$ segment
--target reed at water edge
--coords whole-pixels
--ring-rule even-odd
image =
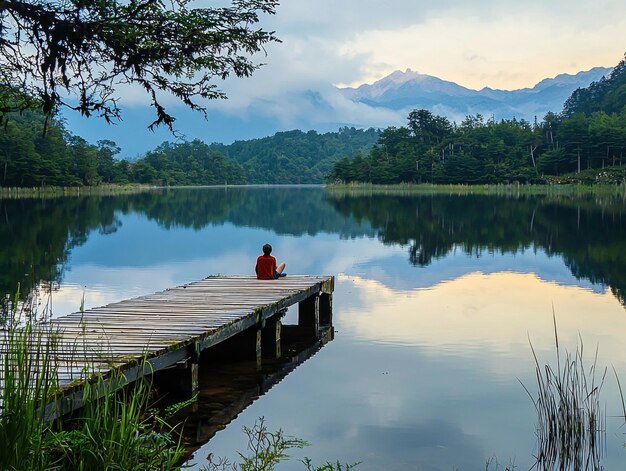
[[[596,348],[593,363],[587,368],[583,355],[583,340],[579,338],[575,353],[560,348],[556,320],[554,316],[554,329],[556,356],[556,367],[549,364],[541,365],[534,348],[530,343],[535,365],[535,373],[537,384],[536,395],[532,394],[526,386],[522,385],[532,399],[537,415],[536,429],[537,439],[536,461],[535,468],[540,471],[595,471],[603,469],[601,462],[605,444],[606,424],[606,417],[600,401],[600,394],[606,378],[607,368],[599,370],[597,365],[598,349]]]
[[[23,314],[37,304],[32,300],[19,302],[19,289],[0,328],[0,444],[0,470],[27,470],[32,471],[55,470],[62,471],[107,469],[142,470],[180,470],[184,450],[182,444],[174,439],[173,429],[148,411],[152,388],[150,381],[146,377],[119,391],[117,385],[127,382],[120,372],[106,378],[85,370],[83,401],[84,407],[71,417],[51,419],[49,406],[58,397],[59,389],[56,378],[59,370],[56,360],[58,334],[30,319],[34,318]]]

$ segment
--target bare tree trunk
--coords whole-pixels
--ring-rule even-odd
[[[533,166],[537,175],[538,175],[538,173],[534,156],[534,152],[537,148],[537,146],[533,146],[531,143],[530,148],[530,154]]]
[[[578,148],[577,151],[577,173],[580,173],[581,171],[581,163],[580,152],[580,148]]]

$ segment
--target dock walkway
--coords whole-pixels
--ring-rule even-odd
[[[289,306],[299,303],[299,325],[309,325],[314,335],[324,325],[331,323],[334,276],[290,276],[276,280],[261,281],[245,276],[214,276],[160,292],[99,307],[53,319],[42,327],[54,340],[53,355],[61,394],[53,415],[60,415],[80,407],[85,379],[98,373],[105,377],[116,371],[123,374],[127,382],[131,382],[143,375],[174,367],[180,368],[187,376],[189,390],[197,388],[197,363],[202,352],[245,331],[256,333],[256,345],[251,346],[260,365],[262,341],[269,344],[275,355],[280,356],[280,315]],[[251,335],[241,335],[241,339],[249,339]]]

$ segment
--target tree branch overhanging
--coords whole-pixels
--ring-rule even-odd
[[[120,118],[116,88],[122,85],[139,85],[150,97],[156,116],[149,128],[164,124],[172,129],[175,118],[168,113],[161,101],[164,95],[173,95],[191,109],[207,112],[200,100],[227,98],[213,82],[233,75],[239,77],[250,76],[260,65],[253,61],[253,55],[264,50],[268,43],[279,41],[273,31],[266,31],[259,27],[260,14],[274,14],[278,4],[277,0],[233,0],[230,7],[216,8],[192,8],[190,0],[0,0],[0,119],[5,113],[37,107],[49,116],[62,106],[72,108],[87,116],[94,114],[110,122]]]

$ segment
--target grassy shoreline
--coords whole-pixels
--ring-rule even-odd
[[[583,184],[488,184],[475,185],[455,184],[425,184],[405,183],[386,185],[380,185],[364,183],[351,183],[349,184],[330,184],[326,186],[326,191],[333,195],[365,196],[378,194],[385,195],[446,195],[463,196],[467,195],[524,196],[536,195],[540,196],[561,195],[571,196],[586,195],[612,196],[626,198],[626,184],[597,184],[593,185]]]
[[[335,195],[341,195],[360,196],[373,194],[394,195],[453,195],[457,196],[472,195],[501,195],[505,196],[554,195],[574,196],[587,195],[609,196],[626,198],[626,182],[618,183],[580,183],[563,181],[565,182],[538,184],[521,184],[517,183],[505,184],[448,184],[414,183],[379,184],[354,182],[350,183],[331,183],[324,186],[326,192]],[[111,196],[127,194],[135,194],[165,188],[161,186],[141,184],[108,184],[95,186],[57,187],[52,186],[40,187],[0,187],[0,199],[56,198],[61,197],[104,196]],[[203,186],[174,186],[166,188],[200,188]]]
[[[37,187],[0,187],[0,199],[9,199],[46,198],[92,196],[104,196],[124,194],[131,194],[150,191],[158,186],[141,184],[106,184],[95,186],[82,186],[60,187],[51,186]]]

